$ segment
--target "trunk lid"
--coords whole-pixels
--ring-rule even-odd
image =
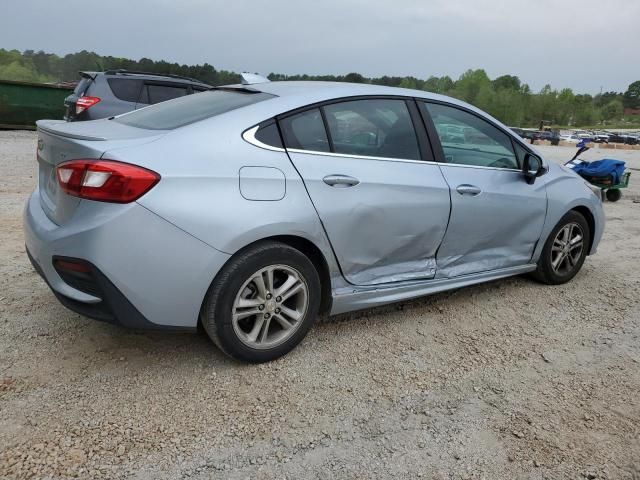
[[[67,194],[60,189],[56,176],[56,166],[65,161],[77,159],[100,159],[105,151],[150,142],[164,135],[166,131],[153,131],[141,129],[104,119],[95,121],[70,123],[56,120],[41,120],[37,122],[38,135],[37,156],[39,167],[38,186],[42,208],[49,219],[60,226],[68,222],[82,200]]]

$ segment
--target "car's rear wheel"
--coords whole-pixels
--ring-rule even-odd
[[[320,303],[320,280],[313,263],[297,249],[278,242],[263,242],[234,256],[217,276],[208,293],[201,314],[202,325],[210,337],[221,350],[232,357],[249,362],[263,362],[275,359],[289,352],[303,339],[317,316]]]
[[[543,248],[534,277],[544,283],[551,284],[561,284],[570,281],[580,270],[586,257],[590,243],[590,229],[583,215],[575,211],[569,211],[558,223],[549,236]]]

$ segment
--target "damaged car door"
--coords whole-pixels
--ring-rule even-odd
[[[524,265],[530,262],[533,252],[541,234],[546,215],[547,201],[545,182],[539,181],[528,184],[521,169],[525,150],[499,128],[469,111],[454,106],[431,102],[419,102],[428,126],[431,118],[434,144],[438,143],[444,158],[441,168],[444,176],[451,189],[451,217],[447,231],[437,255],[438,278],[450,277]],[[459,134],[451,135],[453,129]]]
[[[423,128],[414,128],[421,121],[415,101],[384,97],[337,101],[294,113],[279,119],[288,154],[301,175],[335,252],[343,274],[350,283],[357,285],[371,285],[408,280],[434,278],[436,270],[436,252],[445,234],[450,210],[449,189],[437,164],[433,162],[432,152]]]

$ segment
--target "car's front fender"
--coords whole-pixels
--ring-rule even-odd
[[[547,239],[553,229],[567,212],[574,210],[587,210],[591,217],[586,220],[593,225],[591,247],[588,254],[594,254],[596,250],[603,233],[605,221],[601,200],[586,184],[584,180],[568,168],[549,162],[547,174],[539,178],[538,181],[544,181],[546,185],[548,198],[547,213],[540,240],[535,249],[532,261],[537,262]]]

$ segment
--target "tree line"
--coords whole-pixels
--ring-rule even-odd
[[[267,76],[271,80],[315,80],[365,83],[423,90],[446,95],[466,101],[489,113],[509,126],[536,127],[543,121],[550,125],[579,127],[596,126],[607,128],[633,127],[640,125],[640,115],[624,116],[624,108],[640,109],[640,80],[631,84],[626,92],[610,91],[595,95],[575,93],[570,88],[556,89],[547,84],[539,92],[534,92],[516,76],[504,75],[491,79],[483,69],[467,70],[456,80],[446,76],[421,79],[414,77],[384,76],[370,79],[354,72],[344,75],[287,75],[272,73]],[[235,72],[216,69],[208,63],[200,65],[185,65],[143,58],[139,60],[99,55],[93,52],[83,51],[62,56],[33,50],[21,51],[0,49],[0,79],[34,82],[70,82],[78,80],[78,71],[101,71],[111,69],[122,69],[187,76],[211,85],[240,83],[240,75]]]

